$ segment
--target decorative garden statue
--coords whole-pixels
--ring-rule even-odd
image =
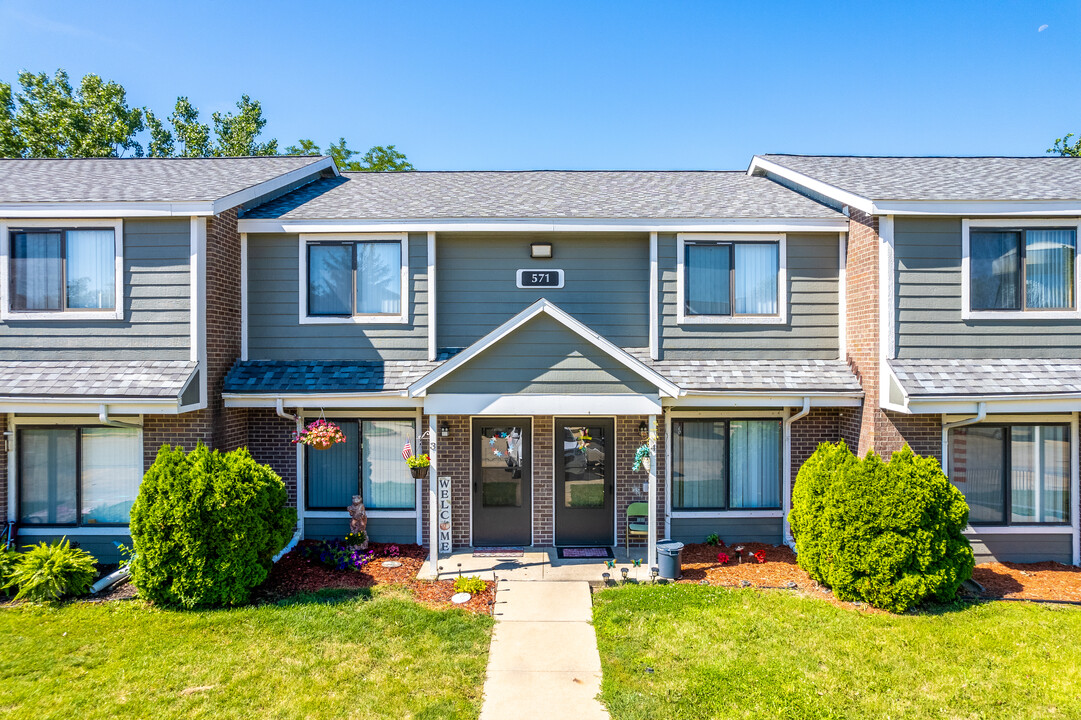
[[[361,495],[354,495],[352,504],[347,508],[351,518],[350,523],[350,533],[363,534],[364,539],[362,543],[356,546],[361,550],[366,550],[369,544],[366,530],[367,520],[368,520],[363,500]]]

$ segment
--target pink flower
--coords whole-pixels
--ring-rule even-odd
[[[730,557],[726,554],[722,552],[717,554],[718,561],[722,564],[728,564]]]

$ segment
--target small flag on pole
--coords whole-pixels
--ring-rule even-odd
[[[403,459],[407,460],[414,455],[413,454],[411,444],[408,442],[406,442],[403,448],[402,455]]]

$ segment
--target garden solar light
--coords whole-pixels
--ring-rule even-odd
[[[659,567],[655,566],[650,568],[651,578],[654,583],[659,575]]]
[[[609,572],[606,572],[602,573],[602,579],[605,585],[608,585],[610,581],[611,576]]]
[[[625,567],[622,567],[621,570],[622,578],[624,582],[626,582],[628,578],[629,568]]]

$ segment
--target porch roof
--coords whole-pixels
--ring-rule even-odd
[[[849,394],[862,392],[859,381],[847,363],[841,360],[785,359],[680,359],[650,360],[648,349],[634,348],[627,350],[645,364],[671,380],[687,393],[704,392],[839,393]]]
[[[197,369],[197,363],[186,361],[9,361],[0,363],[0,397],[23,398],[136,398],[177,399]]]
[[[911,398],[938,398],[964,396],[1049,395],[1081,393],[1081,360],[1036,358],[1008,359],[890,359],[890,367],[907,396]]]
[[[340,393],[404,391],[415,381],[440,365],[449,356],[445,354],[436,363],[423,360],[347,361],[238,361],[226,376],[224,389],[225,393],[244,393],[263,394],[283,392],[292,393]]]

